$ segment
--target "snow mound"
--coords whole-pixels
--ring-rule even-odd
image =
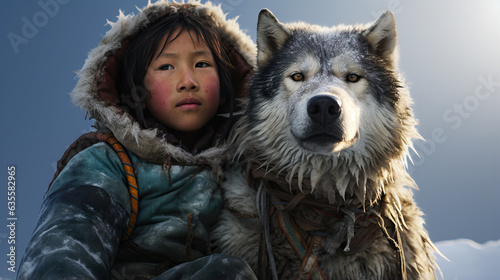
[[[500,269],[500,240],[487,242],[483,244],[480,244],[468,239],[459,239],[455,240],[436,242],[438,249],[450,260],[448,261],[437,255],[438,263],[443,273],[444,280],[474,280],[478,279],[485,280],[496,280],[500,279],[499,273]]]

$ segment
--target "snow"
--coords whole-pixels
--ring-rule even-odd
[[[436,242],[438,249],[450,260],[448,261],[437,255],[438,263],[443,273],[444,280],[474,280],[478,279],[485,280],[496,280],[500,279],[500,240],[487,242],[483,244],[479,244],[469,239],[459,239],[455,240]]]

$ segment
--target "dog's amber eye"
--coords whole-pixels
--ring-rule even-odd
[[[360,76],[354,73],[351,73],[347,75],[346,80],[347,82],[354,83],[358,82],[361,78]]]
[[[299,81],[303,81],[305,77],[304,76],[302,73],[298,72],[299,73],[295,73],[290,76],[292,79],[293,80],[299,82]]]

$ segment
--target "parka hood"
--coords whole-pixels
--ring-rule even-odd
[[[220,156],[223,151],[223,147],[217,146],[209,148],[197,154],[193,154],[177,146],[170,144],[164,138],[159,136],[157,128],[145,129],[124,109],[119,105],[120,97],[117,89],[118,69],[129,38],[164,16],[177,12],[181,3],[165,1],[159,1],[154,3],[149,2],[147,6],[139,10],[138,14],[125,15],[120,11],[116,22],[107,22],[111,27],[98,46],[90,52],[84,66],[78,73],[79,79],[71,95],[73,102],[88,112],[96,121],[96,125],[99,130],[110,132],[129,150],[146,161],[164,164],[174,161],[187,165],[210,165],[217,170],[219,166]],[[227,19],[220,6],[216,6],[209,2],[203,4],[199,1],[187,1],[191,6],[187,11],[196,15],[206,15],[213,19],[221,39],[229,51],[229,56],[234,66],[232,78],[237,99],[246,95],[245,84],[254,68],[256,53],[255,45],[251,39],[239,29],[236,19]]]

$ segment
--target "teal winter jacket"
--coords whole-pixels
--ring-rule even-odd
[[[26,276],[31,275],[38,279],[55,279],[66,275],[92,277],[99,279],[122,275],[145,275],[153,277],[161,271],[187,261],[197,259],[210,254],[209,230],[217,219],[222,202],[218,184],[208,170],[197,171],[198,166],[172,166],[170,172],[160,165],[149,163],[129,153],[139,188],[140,209],[132,236],[129,240],[121,243],[123,233],[128,225],[131,207],[128,188],[122,164],[115,151],[106,143],[99,143],[88,148],[74,156],[54,182],[46,196],[41,212],[41,216],[26,254],[20,278],[35,279]]]

